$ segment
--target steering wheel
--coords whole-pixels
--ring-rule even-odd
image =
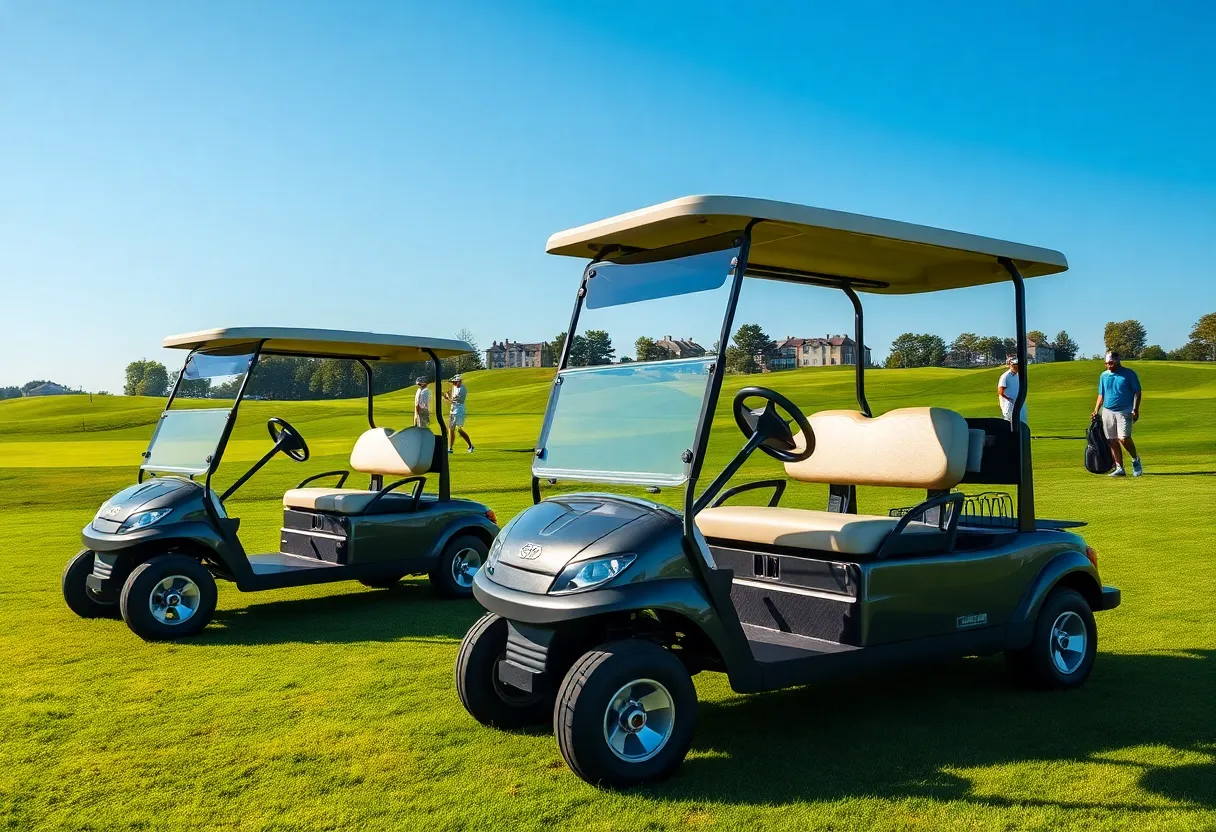
[[[772,457],[784,463],[800,462],[810,457],[815,449],[815,439],[813,430],[807,418],[798,407],[785,397],[771,389],[759,387],[745,387],[735,395],[733,404],[736,423],[742,432],[749,440],[760,438],[759,448]],[[799,450],[788,420],[778,415],[777,406],[786,412],[801,432],[806,446]],[[760,398],[766,401],[764,408],[753,410],[746,405],[746,399]]]
[[[268,420],[267,424],[270,436],[276,447],[293,460],[299,462],[304,462],[309,459],[310,453],[307,445],[301,434],[286,421],[277,417],[273,417]]]

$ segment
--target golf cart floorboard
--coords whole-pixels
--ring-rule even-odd
[[[250,555],[248,559],[251,567],[255,575],[268,575],[307,569],[330,568],[342,566],[340,564],[324,561],[317,558],[299,556],[281,552],[264,554]]]
[[[772,663],[830,655],[856,652],[862,649],[857,647],[748,624],[742,624],[743,630],[756,661],[763,663]]]

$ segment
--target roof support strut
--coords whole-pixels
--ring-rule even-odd
[[[1027,369],[1028,365],[1025,290],[1024,279],[1013,261],[1007,258],[1000,258],[1000,262],[1010,276],[1014,285],[1017,356],[1019,375],[1019,390],[1012,409],[1011,430],[1018,444],[1019,454],[1019,477],[1017,497],[1017,514],[1019,531],[1025,532],[1034,531],[1036,527],[1030,437],[1029,427],[1021,419],[1022,410],[1028,395],[1029,382]]]
[[[859,297],[852,287],[847,283],[840,286],[852,303],[855,314],[855,366],[855,379],[856,397],[860,411],[868,417],[873,415],[865,395],[864,382],[864,377],[866,358],[866,350],[864,342],[863,309]]]

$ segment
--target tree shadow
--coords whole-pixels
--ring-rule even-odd
[[[1032,434],[1032,440],[1065,440],[1086,441],[1086,435],[1075,436],[1073,435],[1040,435]]]
[[[1023,800],[975,793],[974,784],[958,770],[1037,761],[1117,763],[1116,753],[1135,746],[1165,746],[1210,754],[1210,762],[1172,767],[1126,763],[1141,768],[1138,785],[1161,796],[1202,808],[1216,808],[1216,721],[1211,718],[1211,692],[1216,689],[1216,649],[1185,654],[1101,655],[1086,687],[1068,693],[1021,690],[1010,685],[999,658],[963,660],[893,675],[869,677],[843,684],[735,698],[723,703],[704,704],[692,754],[672,781],[646,789],[656,796],[744,804],[781,804],[802,801],[830,801],[849,797],[924,798],[989,805],[1150,810],[1132,803],[1126,806],[1103,802]]]
[[[405,582],[390,590],[374,590],[352,587],[350,592],[320,597],[262,602],[235,609],[217,609],[209,626],[189,644],[199,646],[298,643],[348,643],[373,641],[422,640],[459,641],[484,610],[474,601],[443,599],[424,581]]]

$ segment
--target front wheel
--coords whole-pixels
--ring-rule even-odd
[[[431,583],[440,594],[449,598],[468,598],[472,596],[472,587],[473,577],[485,562],[488,555],[488,547],[480,537],[472,534],[461,534],[453,538],[445,547],[429,577]]]
[[[533,695],[501,682],[498,676],[498,662],[505,656],[508,631],[507,621],[496,614],[487,613],[472,626],[461,643],[456,664],[456,686],[459,698],[469,714],[483,724],[507,730],[543,724],[552,717],[552,696]]]
[[[86,583],[94,568],[95,552],[86,549],[79,552],[66,564],[61,580],[61,586],[64,599],[68,607],[81,618],[111,617],[116,616],[119,607],[115,601],[100,601]]]
[[[662,780],[672,775],[687,754],[697,720],[697,695],[689,673],[677,657],[660,646],[639,639],[608,643],[583,655],[568,672],[559,691],[554,712],[555,733],[562,756],[575,774],[593,785],[621,788]]]
[[[1040,688],[1061,690],[1078,687],[1086,681],[1092,670],[1096,655],[1097,631],[1092,611],[1084,598],[1074,590],[1059,586],[1052,591],[1045,601],[1037,619],[1031,644],[1023,649],[1006,653],[1006,662],[1015,679],[1021,683]]]
[[[195,635],[207,625],[215,609],[218,591],[212,574],[195,558],[176,554],[155,557],[135,568],[124,585],[119,602],[123,619],[135,634],[148,641],[173,639]]]

